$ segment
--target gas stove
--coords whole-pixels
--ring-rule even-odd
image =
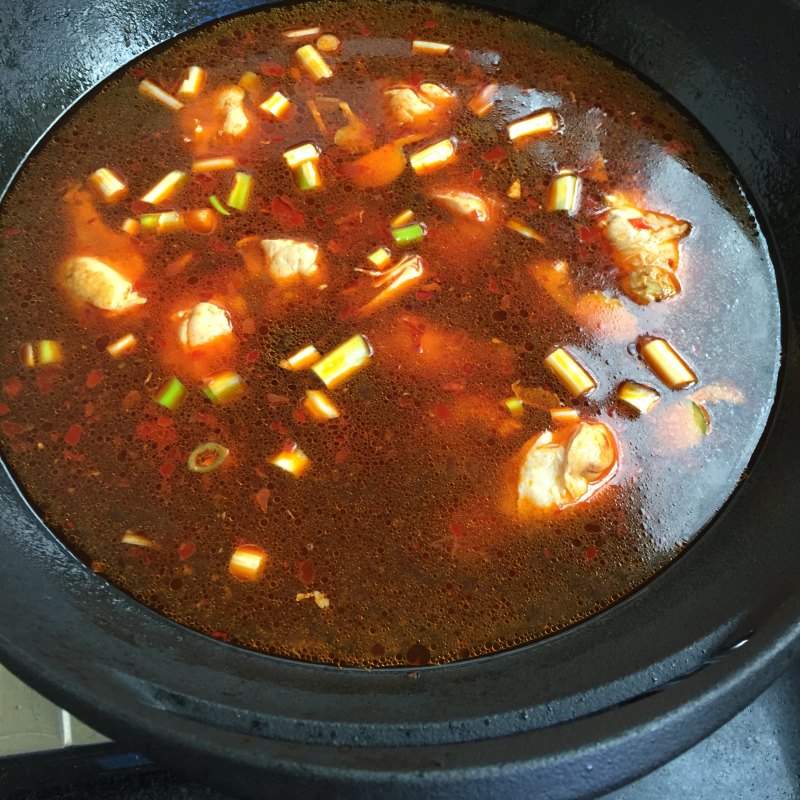
[[[119,743],[109,740],[45,699],[0,667],[0,799],[5,800],[190,800],[234,800],[211,789],[190,782]],[[773,686],[726,725],[681,756],[633,784],[605,796],[602,800],[760,800],[797,800],[800,796],[800,665],[798,661]]]

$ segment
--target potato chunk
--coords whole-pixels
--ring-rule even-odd
[[[288,239],[263,239],[262,246],[266,257],[269,274],[278,283],[295,282],[300,279],[307,279],[315,275],[318,270],[316,262],[318,247],[314,244]]]
[[[189,350],[197,349],[219,338],[231,335],[232,331],[232,324],[228,312],[216,304],[209,302],[199,302],[190,310],[179,313],[178,338],[182,345]]]
[[[66,288],[77,299],[102,310],[120,312],[145,303],[146,299],[133,290],[132,284],[115,270],[102,261],[93,257],[82,256],[71,259],[64,268],[64,279]]]
[[[618,460],[616,441],[610,429],[602,423],[590,421],[581,421],[574,425],[555,432],[545,431],[526,444],[520,468],[517,486],[517,509],[521,512],[558,510],[585,500],[613,474]]]

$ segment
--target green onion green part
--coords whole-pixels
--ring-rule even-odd
[[[221,214],[225,216],[230,216],[230,211],[224,207],[224,206],[221,202],[214,194],[209,197],[209,202],[212,207]]]
[[[239,211],[245,211],[248,204],[252,186],[252,176],[246,173],[238,172],[235,175],[232,187],[227,202],[228,206]]]
[[[150,213],[139,216],[139,221],[141,228],[146,231],[154,231],[158,229],[160,214],[158,213]]]
[[[54,340],[40,340],[38,343],[38,357],[40,365],[49,365],[61,362],[63,358],[63,354],[61,346],[59,342]]]
[[[188,458],[188,467],[190,471],[198,473],[207,473],[215,470],[223,463],[229,454],[229,450],[221,445],[214,442],[206,442],[196,447],[191,453]]]
[[[174,376],[163,384],[155,396],[155,400],[158,404],[171,410],[175,410],[183,401],[186,397],[187,391],[185,387],[178,378]]]
[[[321,177],[319,170],[315,161],[304,161],[294,170],[298,188],[302,191],[310,191],[318,188],[321,184]]]
[[[422,239],[426,233],[425,227],[420,223],[413,224],[391,229],[392,236],[397,243],[401,245],[407,245]]]
[[[214,404],[219,404],[228,402],[240,394],[244,390],[244,385],[240,376],[229,369],[211,376],[207,381],[203,391],[207,398]]]
[[[707,410],[701,405],[692,400],[689,402],[691,403],[694,419],[700,433],[705,436],[709,433],[710,427],[710,416]]]

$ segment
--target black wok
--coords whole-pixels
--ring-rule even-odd
[[[796,327],[800,306],[800,244],[796,208],[800,175],[799,52],[800,8],[795,2],[703,4],[681,0],[501,2],[487,4],[537,19],[598,47],[633,66],[676,98],[716,139],[741,174],[771,244],[783,296],[784,360],[778,398],[767,432],[744,481],[710,528],[673,566],[625,602],[560,636],[503,654],[444,667],[364,672],[293,663],[234,648],[186,630],[142,607],[88,570],[47,531],[4,473],[0,477],[0,658],[19,676],[99,729],[170,766],[247,797],[590,797],[652,769],[705,736],[764,690],[800,650],[800,490],[800,418],[795,409],[800,371]],[[144,49],[210,18],[252,6],[248,0],[154,0],[74,0],[62,6],[24,0],[5,4],[0,19],[2,50],[0,92],[0,186],[7,181],[41,132],[82,92]]]

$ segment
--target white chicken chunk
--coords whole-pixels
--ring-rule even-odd
[[[190,350],[199,348],[221,337],[227,336],[232,333],[232,325],[230,317],[226,310],[211,302],[199,302],[192,308],[179,314],[178,338],[182,345]]]
[[[431,200],[453,214],[478,222],[485,222],[489,216],[489,207],[486,201],[477,195],[466,191],[454,190],[450,191],[434,191],[429,194]]]
[[[131,283],[110,266],[97,258],[84,256],[71,259],[64,268],[64,280],[66,288],[75,298],[102,310],[116,312],[121,312],[145,303],[147,299],[134,291]]]
[[[549,431],[542,433],[526,446],[527,450],[522,460],[517,487],[517,506],[519,511],[560,509],[581,501],[602,481],[610,476],[617,463],[617,450],[613,433],[602,423],[581,421],[563,436],[555,436]]]
[[[419,119],[427,117],[435,108],[434,104],[427,99],[421,96],[410,87],[404,87],[386,90],[383,95],[387,99],[390,113],[394,121],[398,124],[412,124]]]
[[[611,195],[607,199],[611,206],[601,222],[606,239],[614,252],[615,261],[622,275],[622,287],[626,294],[637,303],[645,304],[666,299],[675,295],[681,290],[676,274],[679,259],[678,242],[690,232],[691,227],[689,223],[666,214],[638,209],[621,196]]]
[[[285,283],[310,278],[317,272],[318,268],[316,261],[318,250],[316,245],[289,239],[263,239],[262,246],[266,257],[269,274],[277,283]]]
[[[248,130],[250,123],[244,107],[245,90],[238,86],[231,86],[220,91],[217,100],[217,107],[219,111],[225,114],[222,130],[225,134],[236,137],[243,135]]]

